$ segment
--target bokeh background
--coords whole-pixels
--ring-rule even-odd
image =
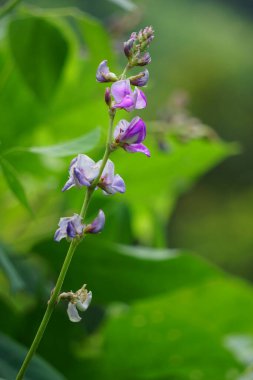
[[[79,289],[85,282],[93,292],[93,302],[78,325],[68,321],[65,303],[58,305],[34,360],[25,378],[31,380],[90,379],[149,380],[253,380],[253,374],[253,249],[252,226],[253,202],[252,164],[253,108],[253,3],[249,0],[226,1],[196,0],[149,0],[41,1],[23,1],[0,19],[0,159],[2,179],[0,183],[1,218],[0,241],[0,327],[0,377],[9,380],[13,379],[32,340],[42,316],[68,246],[67,242],[53,243],[53,235],[60,217],[70,215],[80,209],[84,193],[75,189],[63,194],[60,190],[66,181],[69,162],[79,152],[86,153],[98,160],[102,156],[108,120],[104,99],[104,86],[95,81],[96,68],[103,59],[108,59],[111,70],[119,73],[125,65],[122,43],[132,31],[151,24],[155,30],[155,38],[151,46],[150,82],[145,90],[149,106],[139,114],[146,122],[148,130],[147,145],[151,148],[152,159],[117,151],[113,158],[118,173],[126,180],[127,194],[107,198],[96,192],[87,218],[91,221],[100,207],[106,212],[106,227],[101,235],[88,237],[78,249],[63,287],[65,291]],[[122,111],[116,118],[129,118],[129,114]],[[0,1],[2,7],[9,3]]]

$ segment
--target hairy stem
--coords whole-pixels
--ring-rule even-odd
[[[32,344],[26,356],[19,372],[15,380],[22,380],[26,370],[31,360],[37,349],[46,329],[48,323],[54,310],[54,308],[58,300],[64,280],[73,256],[76,249],[79,243],[79,239],[73,239],[70,245],[63,264],[58,278],[54,289],[52,292],[49,302],[43,318],[38,329]],[[114,117],[115,117],[115,110],[110,109],[109,112],[110,118],[110,122],[106,146],[99,173],[97,177],[86,191],[84,201],[80,213],[81,218],[85,218],[92,195],[99,181],[108,159],[111,152],[112,133]]]

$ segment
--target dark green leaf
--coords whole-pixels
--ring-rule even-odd
[[[25,284],[22,278],[17,270],[13,264],[8,254],[4,251],[3,247],[0,246],[0,267],[6,275],[8,278],[11,284],[12,290],[15,292],[25,288]]]
[[[0,364],[0,376],[10,380],[15,378],[21,365],[24,358],[27,352],[27,348],[20,345],[8,337],[0,333],[0,351],[1,355]],[[64,377],[57,371],[48,363],[40,357],[35,356],[32,360],[29,366],[26,374],[24,378],[26,380],[64,380]]]
[[[100,238],[91,236],[86,238],[79,247],[75,257],[71,264],[70,275],[66,278],[64,288],[78,288],[83,282],[87,283],[94,293],[94,302],[108,303],[113,301],[126,302],[131,302],[135,300],[173,291],[178,288],[197,284],[211,278],[216,278],[221,275],[219,270],[197,257],[176,250],[160,249],[150,249],[143,247],[131,247],[113,244],[104,241]],[[45,242],[35,247],[34,251],[40,253],[43,258],[47,260],[49,267],[55,271],[55,275],[64,257],[67,247],[65,244],[57,244],[53,242]]]
[[[109,378],[134,379],[161,379],[186,380],[197,379],[210,380],[227,379],[236,380],[241,379],[240,375],[252,360],[252,353],[249,349],[252,345],[252,334],[253,292],[251,287],[244,283],[233,279],[217,279],[191,288],[184,288],[162,297],[141,301],[129,308],[111,315],[105,327],[103,337],[104,341],[103,362],[101,370],[105,378]],[[242,343],[242,337],[247,344],[247,353]],[[235,336],[237,340],[237,348],[235,344]],[[233,337],[233,348],[231,343]]]
[[[67,57],[68,49],[68,45],[66,40],[60,29],[45,19],[37,17],[25,17],[27,18],[17,19],[11,22],[9,28],[9,40],[11,49],[15,62],[28,86],[30,87],[40,100],[45,101],[50,99],[58,83]]]
[[[6,159],[2,158],[0,159],[0,163],[2,170],[3,174],[10,189],[16,197],[25,208],[32,213],[31,209],[26,196],[23,186],[18,178],[17,174],[15,170],[11,164],[6,160]]]

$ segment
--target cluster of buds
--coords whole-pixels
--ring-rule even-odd
[[[146,51],[154,37],[154,32],[152,27],[148,26],[141,30],[137,34],[136,32],[132,33],[128,41],[124,42],[124,52],[126,56],[131,67],[138,66],[145,66],[151,62],[151,58],[150,54]]]
[[[85,187],[93,191],[99,189],[106,195],[112,195],[118,193],[124,193],[126,189],[124,181],[119,174],[115,174],[114,163],[108,159],[109,154],[119,148],[131,153],[139,152],[144,154],[149,157],[150,153],[148,149],[143,143],[146,136],[146,126],[143,120],[137,116],[129,122],[123,119],[119,121],[114,130],[109,132],[110,140],[107,145],[109,149],[108,155],[105,154],[106,159],[96,162],[86,155],[80,154],[71,161],[69,169],[69,177],[62,189],[63,192],[74,187],[80,188]],[[147,69],[137,75],[126,78],[127,71],[135,66],[143,66],[149,64],[151,59],[147,49],[154,37],[154,33],[152,27],[147,27],[137,33],[133,33],[128,41],[124,42],[124,52],[128,59],[128,63],[122,74],[118,76],[109,70],[107,60],[103,60],[99,65],[96,74],[96,80],[101,83],[105,83],[112,82],[111,88],[106,88],[105,93],[105,101],[109,109],[109,114],[113,122],[116,110],[124,110],[128,112],[145,108],[147,104],[146,96],[140,88],[146,85],[149,79],[149,73]],[[74,239],[79,241],[87,234],[95,234],[101,232],[105,223],[105,217],[104,212],[100,210],[97,217],[91,224],[83,224],[82,219],[82,215],[75,214],[71,217],[65,217],[60,219],[54,239],[58,242],[65,237],[69,242]],[[91,292],[86,291],[85,286],[76,292],[62,293],[61,298],[69,298],[68,314],[71,321],[76,322],[80,320],[77,309],[83,311],[87,309],[91,300]]]

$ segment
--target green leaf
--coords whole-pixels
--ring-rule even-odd
[[[217,279],[191,288],[184,288],[167,295],[139,302],[119,314],[119,310],[108,319],[101,337],[104,341],[102,361],[98,363],[105,378],[136,379],[161,379],[186,380],[197,379],[210,380],[226,379],[237,380],[244,370],[249,359],[245,360],[245,351],[242,346],[240,351],[229,348],[227,343],[231,336],[243,336],[252,346],[252,334],[253,292],[250,286],[242,282],[231,279]]]
[[[32,211],[27,199],[25,191],[22,184],[21,183],[14,168],[6,159],[2,158],[0,158],[0,163],[2,170],[2,172],[9,187],[12,192],[24,207],[31,213],[32,213]]]
[[[18,271],[13,264],[8,254],[4,251],[3,247],[0,246],[0,266],[8,278],[10,283],[11,283],[12,290],[15,292],[21,290],[25,288],[25,284],[23,280]]]
[[[85,153],[89,151],[95,147],[99,141],[100,135],[100,130],[101,129],[97,128],[92,131],[76,139],[71,140],[65,143],[62,143],[50,146],[40,147],[36,147],[24,148],[25,151],[37,154],[45,155],[55,157],[64,157],[74,155],[80,153]]]
[[[161,249],[154,249],[142,247],[133,247],[113,244],[105,241],[98,237],[89,236],[85,239],[83,243],[79,246],[76,258],[72,261],[70,269],[70,275],[66,278],[64,286],[66,289],[71,288],[78,288],[82,282],[87,283],[94,293],[94,302],[98,302],[105,303],[117,301],[122,302],[132,302],[137,299],[145,298],[159,294],[171,292],[179,288],[200,283],[209,279],[221,276],[221,272],[216,268],[199,258],[189,254],[175,250]],[[41,254],[42,257],[48,261],[48,266],[56,274],[67,248],[66,244],[57,244],[53,242],[44,242],[34,247],[33,251]]]
[[[7,379],[14,379],[16,376],[24,358],[27,352],[27,348],[22,346],[3,334],[0,334],[0,350],[1,354],[0,365],[0,376],[1,376]],[[32,360],[28,368],[26,373],[25,380],[64,380],[64,377],[48,363],[43,359],[36,355]]]
[[[45,19],[37,17],[28,17],[14,20],[10,23],[9,30],[9,41],[12,53],[16,63],[24,79],[27,84],[41,101],[48,101],[54,92],[59,81],[62,73],[67,56],[68,50],[68,45],[66,40],[59,28]]]
[[[145,141],[151,152],[151,157],[149,158],[141,154],[128,154],[120,151],[116,152],[115,161],[117,160],[117,170],[126,182],[127,190],[124,196],[131,208],[135,211],[134,222],[138,235],[143,239],[141,240],[149,243],[153,233],[153,215],[155,211],[162,218],[167,219],[169,214],[172,210],[176,200],[181,194],[189,190],[199,178],[202,175],[215,166],[227,157],[238,152],[234,144],[229,144],[219,141],[205,141],[203,140],[193,141],[183,144],[172,139],[168,140],[170,147],[170,151],[166,152],[159,150],[157,143],[150,137]]]

